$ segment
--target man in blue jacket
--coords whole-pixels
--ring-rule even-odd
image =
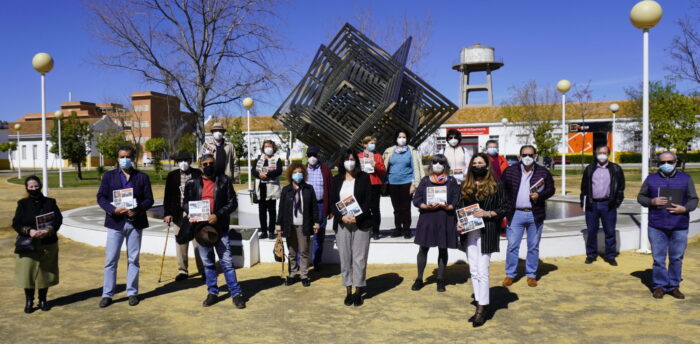
[[[132,160],[135,152],[133,147],[127,146],[120,146],[117,153],[118,159],[118,167],[104,174],[97,195],[97,201],[100,207],[106,212],[104,225],[107,229],[107,241],[105,246],[106,258],[104,268],[104,280],[102,298],[99,304],[101,308],[109,306],[112,302],[116,284],[116,274],[122,243],[126,240],[128,262],[127,277],[127,294],[130,306],[135,306],[139,303],[138,294],[139,256],[143,229],[149,227],[146,212],[154,203],[149,176],[133,168]],[[132,189],[133,204],[116,203],[114,197],[114,191],[123,190],[122,195],[128,196],[128,189]]]
[[[653,281],[653,297],[659,299],[667,293],[677,299],[685,299],[684,295],[679,289],[681,278],[682,261],[687,244],[687,240],[689,224],[689,213],[697,208],[698,198],[693,180],[688,174],[676,170],[677,157],[673,152],[667,151],[658,155],[659,172],[646,177],[637,198],[638,202],[643,206],[649,208],[648,236],[652,247],[653,265],[652,275]],[[670,200],[668,196],[680,198]],[[668,267],[666,262],[668,256]]]

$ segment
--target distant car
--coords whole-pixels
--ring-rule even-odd
[[[150,165],[154,163],[155,159],[151,157],[145,157],[142,162],[144,166]]]
[[[518,157],[515,155],[506,155],[506,157],[505,157],[510,167],[511,166],[515,164],[518,163]]]
[[[559,157],[555,157],[553,160],[554,165],[557,165],[562,163],[562,159],[560,155]],[[566,159],[566,163],[569,164],[571,164],[570,158],[568,156]]]

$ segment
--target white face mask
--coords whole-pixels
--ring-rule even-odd
[[[397,141],[396,141],[399,146],[405,146],[406,144],[406,138],[397,138]]]
[[[183,171],[183,172],[188,170],[190,166],[190,164],[186,161],[182,161],[178,163],[180,170]]]
[[[527,166],[531,166],[534,162],[534,158],[527,156],[528,157],[523,157],[521,160],[524,165]]]
[[[458,145],[459,141],[460,140],[454,139],[450,139],[448,142],[450,146],[455,147]]]
[[[264,153],[269,156],[272,156],[274,151],[272,147],[265,147],[264,149]]]
[[[317,158],[314,156],[308,158],[308,163],[313,166],[315,166],[318,162],[318,158]]]
[[[355,166],[355,161],[353,160],[347,160],[345,161],[344,162],[344,166],[347,171],[351,171],[354,170]]]
[[[608,160],[608,155],[606,154],[598,154],[596,158],[597,158],[598,162],[602,164]]]
[[[444,166],[442,164],[436,163],[438,164],[432,164],[432,171],[436,172],[437,173],[442,173],[444,170]]]
[[[214,138],[215,139],[218,141],[222,140],[224,135],[223,134],[222,132],[217,131],[212,134],[212,135]]]

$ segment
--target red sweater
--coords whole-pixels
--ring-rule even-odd
[[[373,153],[375,164],[375,172],[370,174],[369,174],[371,185],[382,185],[384,177],[386,174],[386,169],[382,155],[377,153]],[[358,153],[358,159],[362,159],[365,153],[361,152],[362,153]]]

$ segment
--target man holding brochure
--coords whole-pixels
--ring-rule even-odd
[[[231,248],[229,240],[230,222],[230,215],[238,206],[235,192],[230,178],[224,174],[216,174],[215,159],[213,155],[206,154],[200,158],[200,166],[203,173],[199,176],[194,176],[186,182],[184,195],[183,206],[186,216],[183,220],[182,230],[196,232],[204,229],[205,225],[211,225],[216,229],[217,239],[209,245],[200,241],[198,249],[204,265],[206,282],[208,293],[203,303],[203,307],[209,307],[217,302],[218,289],[217,280],[218,275],[215,265],[215,252],[219,257],[219,261],[235,307],[241,309],[246,306],[233,264]]]
[[[104,280],[102,298],[99,304],[101,308],[111,305],[116,286],[116,274],[122,243],[126,240],[128,262],[127,277],[127,294],[130,306],[135,306],[139,303],[138,294],[139,258],[142,234],[142,229],[149,227],[146,212],[154,203],[150,181],[148,175],[140,172],[133,167],[132,160],[135,150],[130,146],[119,146],[117,154],[119,167],[104,174],[97,195],[97,201],[100,207],[106,212],[104,224],[107,229],[107,241],[105,246],[106,258],[104,268]]]
[[[506,232],[508,243],[506,259],[506,276],[502,284],[506,287],[512,285],[516,276],[520,245],[525,232],[527,232],[527,244],[526,273],[528,286],[537,287],[537,271],[539,260],[539,247],[545,215],[546,202],[555,192],[554,182],[551,174],[546,168],[535,163],[537,156],[536,147],[529,145],[525,145],[520,148],[520,163],[508,167],[503,174],[502,181],[507,194],[509,227]]]

